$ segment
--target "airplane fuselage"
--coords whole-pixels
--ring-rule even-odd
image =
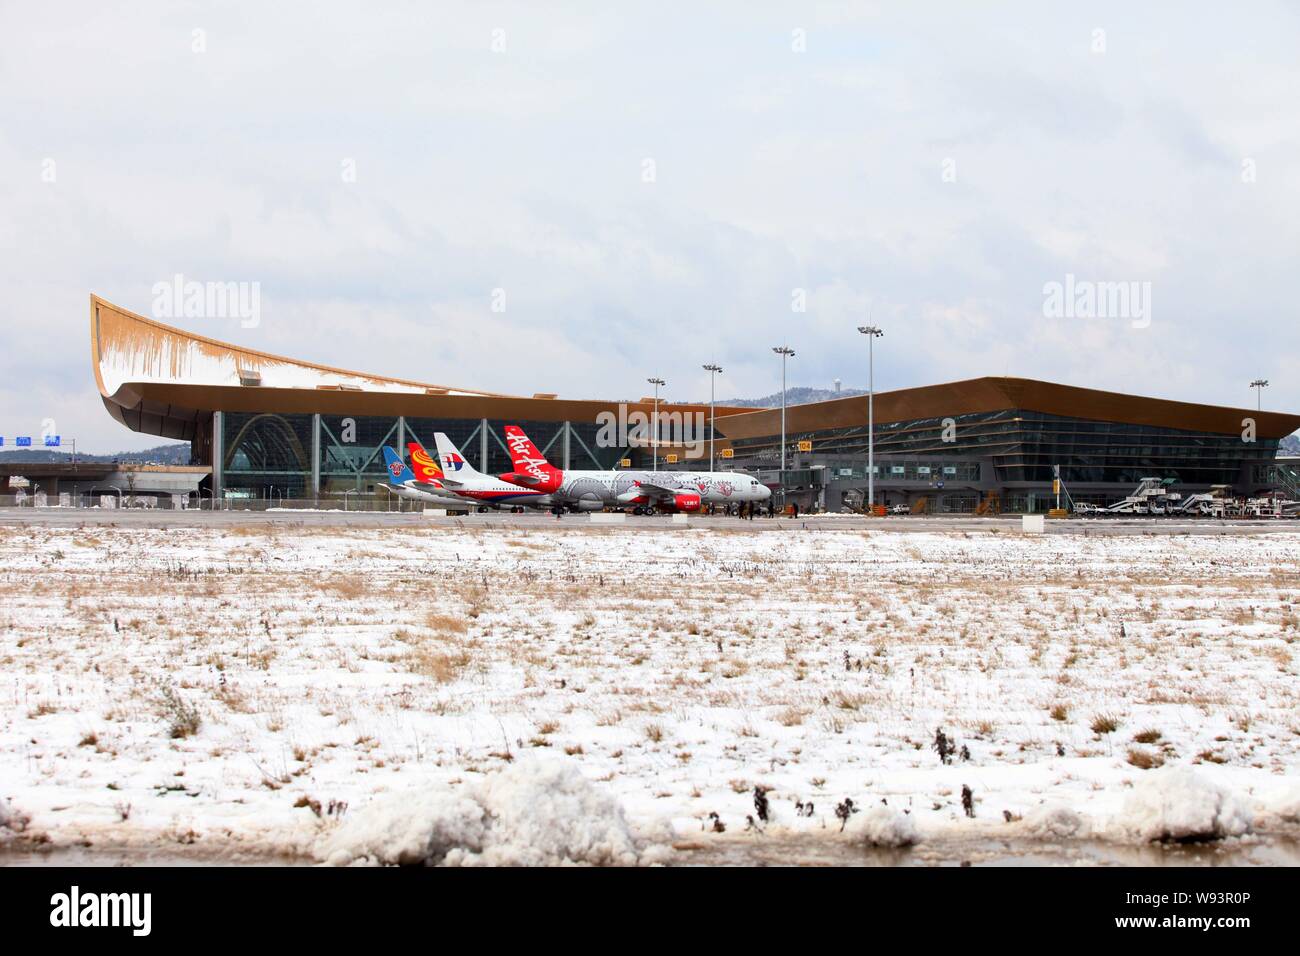
[[[450,494],[438,494],[412,487],[412,482],[399,484],[389,483],[383,485],[392,493],[407,499],[446,508],[465,508],[473,504],[462,497]]]
[[[763,501],[771,496],[770,489],[751,476],[738,472],[627,471],[564,470],[552,466],[518,425],[506,425],[506,447],[511,457],[513,472],[499,476],[520,486],[553,495],[558,504],[592,512],[608,506],[632,506],[638,509],[661,507],[683,512],[697,511],[706,505]],[[444,464],[456,464],[454,456],[444,458]]]
[[[627,499],[641,484],[651,484],[686,494],[696,494],[704,504],[721,504],[763,501],[770,497],[770,490],[751,476],[734,472],[678,472],[569,470],[562,472],[559,484],[552,494],[559,502],[593,510],[597,507],[634,503]],[[646,493],[645,502],[652,503],[665,496],[658,493]]]
[[[551,508],[555,503],[551,495],[539,493],[496,478],[481,476],[476,476],[465,483],[456,485],[442,484],[438,491],[426,483],[415,482],[389,483],[385,485],[391,492],[405,498],[452,509],[471,509],[477,507],[510,508],[521,506],[540,508]]]
[[[553,497],[536,489],[531,489],[495,476],[480,473],[470,467],[455,447],[444,435],[440,438],[448,446],[445,452],[439,451],[445,491],[464,498],[468,503],[497,508],[521,506],[535,508],[551,508],[555,503]]]

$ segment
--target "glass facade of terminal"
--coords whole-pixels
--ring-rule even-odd
[[[978,481],[981,476],[980,461],[947,457],[921,458],[884,458],[878,455],[874,469],[876,480],[889,479],[912,482],[967,482]],[[869,470],[865,459],[849,458],[840,459],[818,455],[818,463],[828,470],[828,478],[833,480],[866,479]]]
[[[259,498],[278,495],[285,498],[303,497],[304,488],[311,489],[312,415],[285,415],[238,413],[223,413],[221,448],[225,449],[224,470],[227,476],[226,487],[238,495]]]
[[[346,492],[375,493],[377,485],[388,480],[382,449],[386,443],[407,458],[406,443],[414,439],[432,452],[435,448],[435,431],[445,432],[473,466],[491,475],[512,470],[503,437],[503,422],[474,420],[221,412],[221,483],[226,495],[261,499],[292,498],[337,495]],[[626,449],[598,448],[595,423],[568,422],[569,463],[572,468],[611,468],[627,453]],[[563,465],[566,422],[510,422],[521,425],[540,450],[556,465]],[[486,462],[483,456],[486,423]]]
[[[1238,435],[1213,434],[1160,427],[1078,419],[1022,410],[1009,410],[876,424],[875,455],[879,458],[913,458],[922,463],[958,454],[991,460],[997,483],[1051,483],[1054,465],[1067,483],[1107,483],[1136,485],[1142,478],[1156,476],[1191,485],[1234,484],[1244,463],[1274,458],[1278,443],[1270,438],[1247,443]],[[866,425],[787,435],[787,454],[791,453],[799,440],[811,440],[817,460],[842,458],[862,464],[868,456]],[[779,460],[779,439],[768,437],[735,441],[735,457],[770,467]],[[893,474],[886,470],[878,474],[887,480]]]
[[[1003,486],[1006,510],[1036,510],[1047,498],[1056,464],[1068,486],[1107,485],[1132,487],[1145,477],[1170,478],[1187,485],[1236,484],[1246,463],[1249,477],[1275,480],[1276,439],[1247,444],[1237,436],[1087,420],[1014,410],[876,424],[876,482],[942,489],[948,507],[965,510],[964,492],[978,497],[976,484]],[[329,497],[348,493],[375,494],[387,479],[382,450],[385,443],[406,454],[406,441],[416,440],[432,451],[435,431],[445,431],[473,466],[493,475],[511,470],[500,421],[354,416],[220,412],[220,484],[226,495],[261,499]],[[819,480],[860,482],[866,479],[867,439],[865,426],[787,434],[787,488],[795,470],[814,461],[823,469]],[[553,464],[564,465],[566,433],[570,468],[613,468],[625,456],[648,468],[649,449],[600,448],[595,438],[599,427],[591,422],[519,422]],[[770,475],[779,460],[779,436],[734,441],[735,459],[718,462],[721,468],[759,469]],[[796,452],[800,439],[813,442],[812,454]]]

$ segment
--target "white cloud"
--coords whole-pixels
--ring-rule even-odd
[[[1253,404],[1246,381],[1271,377],[1268,405],[1300,410],[1300,386],[1284,376],[1297,357],[1295,304],[1287,298],[1300,241],[1300,174],[1295,173],[1298,15],[1281,3],[1229,18],[1212,6],[1099,4],[1080,12],[1025,2],[1002,7],[821,4],[804,11],[742,3],[664,8],[652,16],[587,5],[566,12],[519,3],[405,5],[376,9],[327,1],[310,7],[134,5],[109,11],[87,2],[78,16],[31,5],[8,11],[0,54],[0,256],[7,279],[0,307],[0,432],[34,429],[53,407],[87,449],[150,445],[111,422],[96,399],[88,368],[87,293],[147,312],[151,284],[171,275],[263,283],[263,325],[207,323],[196,331],[335,365],[502,391],[556,391],[570,397],[637,396],[648,373],[667,377],[674,398],[706,396],[702,361],[722,362],[719,396],[770,394],[780,372],[768,348],[787,339],[797,350],[791,383],[858,385],[866,374],[856,331],[868,302],[889,332],[878,355],[877,384],[887,388],[1003,372],[1221,404]],[[1145,334],[1043,318],[1042,285],[1065,276],[1152,282],[1155,308]],[[794,287],[809,290],[809,312],[789,312]],[[507,289],[507,312],[490,312],[491,289]],[[1105,55],[1089,50],[1096,26],[1108,31]],[[790,51],[793,28],[807,30],[807,53]],[[192,29],[206,30],[207,53],[191,53]],[[641,182],[643,159],[656,161],[657,182]],[[41,182],[44,159],[56,160],[57,182]],[[1253,160],[1258,180],[1242,183],[1242,160]],[[342,160],[355,160],[356,182],[342,181]],[[492,52],[493,30],[504,30],[506,52]]]

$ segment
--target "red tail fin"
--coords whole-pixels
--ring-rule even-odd
[[[554,491],[559,487],[563,479],[563,472],[551,465],[519,426],[505,425],[506,445],[512,461],[514,472],[530,486],[545,491]]]
[[[411,468],[418,481],[431,484],[438,483],[443,476],[442,470],[436,460],[426,452],[424,448],[417,442],[412,441],[407,443],[411,461]]]

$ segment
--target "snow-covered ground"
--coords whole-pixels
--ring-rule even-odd
[[[889,532],[575,529],[290,529],[0,528],[0,844],[266,852],[339,862],[444,858],[451,862],[671,862],[687,846],[750,838],[748,817],[775,839],[910,845],[978,836],[1121,840],[1294,831],[1300,812],[1300,535],[1211,536]],[[953,752],[945,764],[935,746],[940,731]]]

